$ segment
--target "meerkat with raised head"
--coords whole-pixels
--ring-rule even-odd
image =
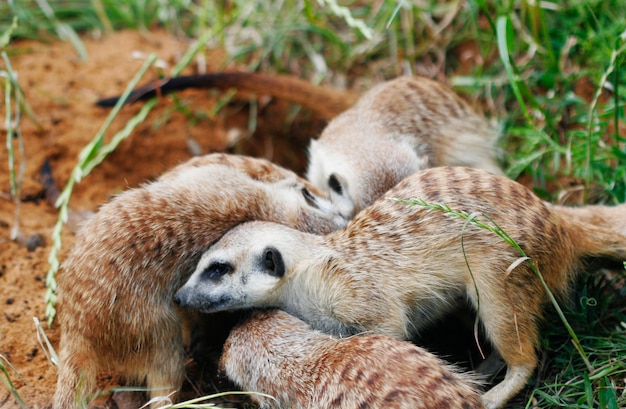
[[[175,293],[193,271],[202,253],[228,230],[238,224],[252,220],[266,220],[289,225],[309,232],[324,233],[343,226],[345,222],[316,188],[294,174],[265,160],[224,154],[211,154],[180,165],[153,182],[122,193],[103,206],[79,232],[75,243],[58,276],[60,343],[60,357],[58,381],[53,404],[54,409],[65,409],[83,406],[95,387],[96,374],[108,370],[113,370],[130,382],[145,383],[151,397],[167,395],[179,389],[184,377],[184,354],[179,315],[171,301]]]
[[[371,204],[404,178],[421,169],[440,166],[465,166],[483,169],[496,174],[503,173],[497,162],[497,132],[488,123],[484,117],[478,114],[450,88],[440,82],[417,76],[405,76],[375,86],[361,97],[355,105],[332,120],[323,131],[319,139],[311,141],[309,149],[309,163],[306,176],[313,184],[328,191],[332,200],[339,205],[344,216],[350,217]]]
[[[235,227],[203,255],[194,273],[176,295],[175,303],[208,312],[256,307],[275,307],[301,318],[315,328],[335,335],[346,336],[366,331],[388,334],[400,339],[410,339],[431,323],[440,319],[466,298],[474,308],[488,339],[508,366],[504,380],[482,395],[486,408],[499,408],[521,390],[537,365],[538,324],[547,295],[529,264],[537,266],[551,291],[564,298],[585,257],[626,258],[626,236],[562,216],[549,208],[527,188],[504,177],[471,168],[440,167],[417,172],[398,184],[382,198],[361,212],[344,228],[324,236],[311,235],[271,223],[253,222]],[[520,253],[495,233],[427,206],[411,206],[389,198],[417,198],[428,203],[440,203],[489,225],[496,224],[518,243],[531,261],[522,261]]]
[[[345,409],[369,408],[373,409],[482,408],[477,377],[462,372],[425,350],[410,343],[380,334],[367,334],[344,338],[335,338],[313,329],[303,321],[280,310],[255,312],[231,332],[225,344],[220,366],[227,377],[244,390],[263,393],[275,398],[256,397],[261,408],[281,408],[304,409],[322,408]]]

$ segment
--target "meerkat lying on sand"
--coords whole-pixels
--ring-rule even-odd
[[[317,408],[350,409],[366,408],[375,409],[483,408],[475,378],[445,363],[425,350],[410,343],[380,334],[371,334],[339,339],[315,330],[299,319],[279,310],[253,312],[252,316],[233,330],[226,342],[220,365],[227,376],[244,390],[259,392],[273,396],[276,400],[259,397],[260,408],[279,408],[310,409]]]
[[[343,337],[369,330],[407,340],[466,299],[473,305],[489,340],[508,366],[504,380],[482,395],[486,408],[500,408],[523,387],[537,365],[538,323],[548,296],[527,261],[520,261],[521,254],[493,232],[425,206],[410,206],[389,198],[418,198],[429,203],[444,203],[454,210],[477,216],[479,221],[490,225],[492,220],[514,239],[540,271],[548,286],[556,296],[565,297],[586,256],[626,259],[626,236],[563,216],[548,207],[527,188],[504,177],[469,168],[439,167],[418,172],[408,177],[371,206],[359,213],[345,228],[324,236],[311,235],[272,223],[252,222],[235,227],[203,255],[194,273],[176,295],[175,300],[180,306],[209,312],[257,307],[275,307],[301,318],[316,329]]]
[[[82,407],[95,389],[96,374],[111,369],[131,382],[145,382],[151,397],[166,395],[179,389],[184,375],[182,338],[179,317],[172,303],[173,295],[193,271],[202,253],[229,229],[245,221],[264,220],[282,223],[310,232],[325,233],[345,225],[344,221],[317,189],[293,173],[264,160],[223,154],[212,154],[180,165],[150,184],[123,192],[101,208],[80,231],[75,244],[58,275],[59,308],[58,321],[61,329],[59,374],[53,407],[59,409]]]

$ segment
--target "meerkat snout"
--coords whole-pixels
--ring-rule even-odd
[[[233,272],[233,267],[231,264],[222,262],[212,262],[200,272],[199,282],[203,284],[209,283],[210,286],[213,283],[218,283],[228,274]],[[192,308],[197,307],[198,301],[189,290],[188,286],[184,286],[174,295],[174,303],[182,308]],[[220,297],[220,302],[226,302],[228,297]]]
[[[221,288],[227,288],[231,291],[241,291],[249,286],[250,277],[243,275],[239,277],[234,266],[230,263],[214,259],[209,259],[196,270],[196,277],[193,283],[189,283],[180,288],[174,296],[174,303],[182,308],[192,308],[199,309],[205,312],[213,312],[221,309],[232,308],[235,301],[228,291],[220,291]],[[259,272],[261,276],[265,276],[273,283],[285,275],[286,268],[281,253],[273,247],[266,247],[254,261],[255,266],[254,270]],[[204,288],[202,292],[195,290],[193,285]],[[258,279],[253,281],[258,284]]]
[[[271,304],[271,292],[287,279],[286,275],[289,267],[289,255],[278,250],[280,243],[276,245],[267,245],[262,235],[259,236],[249,237],[251,245],[241,249],[236,242],[229,243],[227,238],[223,241],[237,249],[233,250],[225,250],[220,246],[210,248],[200,260],[194,273],[184,285],[175,294],[174,301],[180,307],[186,309],[196,309],[205,313],[212,313],[225,310],[245,309],[251,304],[262,307],[267,304]],[[236,257],[240,251],[250,250],[251,255],[247,260],[240,260]]]
[[[178,295],[178,292],[174,298],[174,303],[179,306],[181,306],[182,301],[182,297]]]

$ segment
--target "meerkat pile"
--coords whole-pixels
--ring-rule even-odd
[[[176,295],[175,300],[181,306],[206,312],[261,307],[281,308],[317,329],[340,337],[371,331],[406,340],[442,317],[466,298],[473,306],[489,340],[508,366],[504,380],[482,395],[486,408],[500,408],[524,386],[537,365],[538,324],[547,295],[532,269],[530,262],[537,266],[551,291],[564,298],[585,257],[604,257],[626,260],[626,236],[563,216],[555,209],[551,209],[525,187],[504,177],[469,168],[440,167],[424,170],[409,176],[372,205],[361,212],[344,228],[324,236],[312,235],[267,222],[251,222],[234,227],[203,255],[194,273]],[[483,215],[480,222],[496,224],[514,239],[531,261],[519,263],[521,254],[497,234],[444,213],[421,206],[409,206],[391,198],[409,199],[417,198],[428,203],[444,203],[454,210],[470,215]]]
[[[59,304],[59,321],[61,328],[60,369],[54,401],[54,409],[81,405],[93,390],[96,374],[113,368],[131,383],[145,383],[152,397],[169,394],[180,387],[183,375],[183,353],[179,315],[170,304],[174,293],[188,277],[202,252],[233,226],[249,220],[271,220],[308,232],[325,233],[345,225],[344,215],[353,215],[353,206],[337,213],[338,201],[326,202],[312,185],[265,161],[222,155],[213,155],[204,158],[194,159],[168,172],[153,183],[123,193],[101,208],[79,233],[76,243],[60,272],[58,280]],[[227,84],[270,90],[280,96],[293,95],[293,89],[301,90],[302,102],[325,107],[320,112],[329,119],[350,108],[357,98],[354,94],[319,88],[294,78],[252,75],[222,74],[206,80],[204,85]],[[441,125],[428,123],[424,117],[406,118],[401,115],[379,126],[390,126],[389,135],[376,135],[380,143],[404,143],[405,138],[415,144],[414,151],[421,155],[426,152],[435,155],[421,158],[424,166],[431,166],[452,156],[439,157],[441,138],[429,140],[426,128]],[[388,103],[375,106],[367,102],[377,99],[387,91],[392,94],[402,87],[392,81],[365,95],[356,111],[369,110],[368,115],[378,109],[393,109]],[[419,94],[424,90],[436,91],[437,83],[423,78],[405,80],[416,85],[408,90],[405,97],[421,101],[420,110],[432,94]],[[312,157],[320,158],[321,147],[337,142],[337,131],[329,131],[312,150]],[[459,114],[466,113],[459,99],[453,96],[444,104]],[[188,80],[172,81],[163,87],[184,87]],[[477,151],[489,150],[480,142],[474,146]],[[353,171],[349,176],[332,174],[343,181],[354,176]],[[353,109],[346,115],[360,122]],[[337,122],[347,127],[346,119],[337,118]],[[409,130],[403,120],[417,126]],[[350,135],[356,144],[362,142]]]
[[[513,237],[538,266],[553,292],[564,297],[585,256],[625,257],[626,206],[571,209],[542,202],[524,187],[503,177],[497,160],[496,131],[463,100],[443,84],[421,77],[401,77],[376,86],[357,99],[356,94],[317,87],[292,77],[245,73],[220,73],[169,80],[141,88],[130,99],[136,99],[189,87],[233,87],[285,98],[316,110],[331,122],[310,146],[307,179],[321,191],[267,161],[223,155],[193,159],[161,176],[155,183],[124,193],[105,206],[82,232],[59,277],[61,300],[61,366],[54,409],[69,407],[92,390],[95,374],[111,365],[133,382],[145,380],[152,397],[177,390],[182,380],[182,345],[178,315],[170,304],[173,297],[181,306],[206,312],[257,307],[278,307],[296,316],[277,311],[256,313],[230,334],[221,363],[227,376],[243,388],[273,394],[281,407],[438,407],[446,396],[445,406],[499,408],[521,389],[536,366],[537,324],[546,295],[526,262],[508,271],[521,256],[494,234],[432,210],[393,202],[392,197],[445,203],[455,210],[487,215]],[[441,318],[464,296],[472,302],[492,344],[508,365],[507,377],[477,400],[477,384],[421,349],[403,341]],[[440,166],[464,166],[482,169],[450,168],[425,169]],[[272,400],[259,399],[262,406],[273,407]],[[332,233],[353,217],[348,227]],[[350,337],[343,340],[319,332]],[[365,331],[379,333],[353,337]]]

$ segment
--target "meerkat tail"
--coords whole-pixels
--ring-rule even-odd
[[[609,229],[606,225],[594,225],[573,220],[569,222],[573,226],[570,230],[570,233],[577,245],[577,252],[584,257],[594,257],[604,259],[611,259],[621,261],[626,261],[626,236],[614,230]]]
[[[563,217],[573,221],[582,222],[626,235],[626,204],[611,206],[602,205],[568,206],[558,205],[546,203],[549,208]]]
[[[216,88],[221,89],[236,88],[240,90],[258,93],[263,93],[299,104],[316,112],[328,120],[333,118],[353,105],[358,98],[357,94],[347,91],[341,91],[328,87],[315,85],[303,79],[289,75],[271,75],[259,73],[237,72],[220,72],[207,74],[184,76],[160,79],[147,84],[133,91],[128,98],[128,103],[149,99],[159,94],[165,94],[190,88]],[[119,96],[97,100],[96,105],[103,107],[110,107],[117,103]]]

